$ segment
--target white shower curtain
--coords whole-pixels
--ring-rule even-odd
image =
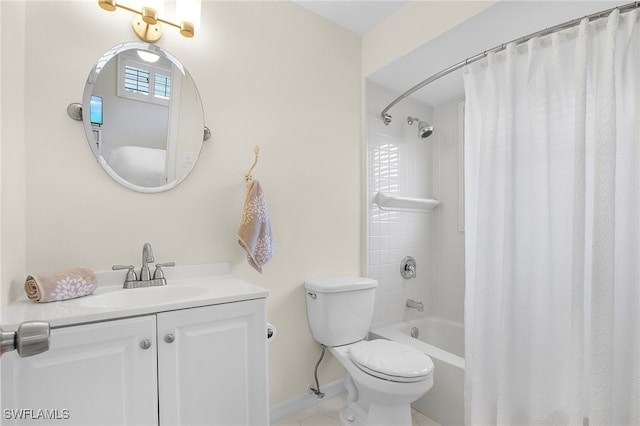
[[[465,317],[466,337],[465,417],[469,425],[640,425],[640,31],[637,10],[623,15],[616,11],[606,18],[534,40],[519,46],[511,45],[504,51],[467,67],[464,72],[466,96],[465,121],[465,181],[466,275]]]

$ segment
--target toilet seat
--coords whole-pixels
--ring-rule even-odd
[[[370,375],[386,380],[405,383],[425,381],[433,372],[434,368],[432,360],[425,354],[419,350],[408,345],[383,339],[377,339],[369,341],[361,341],[351,345],[348,350],[351,361],[360,369]]]

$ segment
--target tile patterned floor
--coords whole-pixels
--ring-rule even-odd
[[[330,399],[322,401],[315,407],[303,410],[277,422],[270,425],[273,426],[340,426],[338,412],[345,402],[346,393],[344,392]],[[440,426],[437,422],[417,411],[413,410],[412,421],[412,426]]]

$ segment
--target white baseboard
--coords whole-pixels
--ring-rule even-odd
[[[344,379],[339,380],[329,384],[320,386],[321,390],[325,395],[324,398],[318,398],[314,393],[306,393],[274,405],[270,407],[270,423],[274,423],[287,417],[297,412],[307,409],[333,397],[345,390],[344,385]]]

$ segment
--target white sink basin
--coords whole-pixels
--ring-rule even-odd
[[[81,303],[81,306],[101,308],[115,308],[165,304],[193,298],[200,296],[208,291],[204,288],[200,287],[182,286],[170,287],[172,286],[159,286],[157,287],[148,287],[132,289],[122,289],[103,294],[84,297]]]

